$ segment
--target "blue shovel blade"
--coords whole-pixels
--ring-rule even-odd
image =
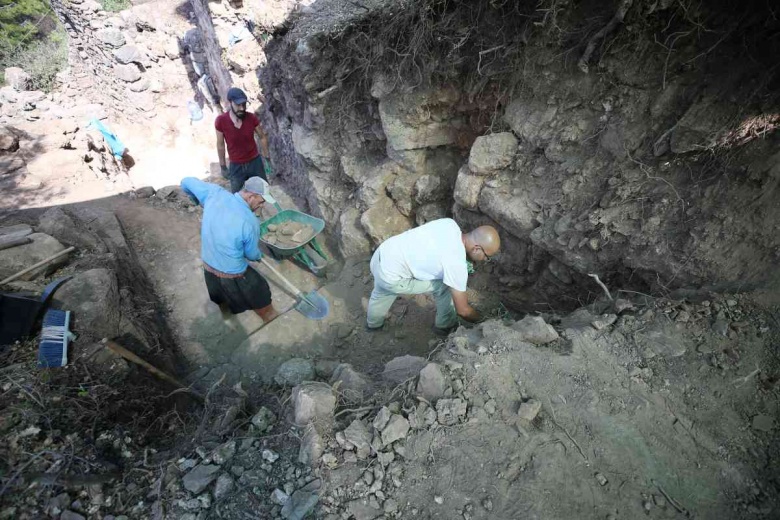
[[[298,301],[294,308],[306,318],[316,320],[320,320],[329,315],[329,302],[315,291],[311,291]]]

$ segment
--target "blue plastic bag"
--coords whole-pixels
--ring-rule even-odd
[[[115,134],[114,134],[97,119],[92,119],[88,125],[88,127],[93,127],[101,132],[101,133],[111,149],[114,156],[118,159],[122,159],[123,156],[127,148],[124,145]]]

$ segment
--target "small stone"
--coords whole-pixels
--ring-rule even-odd
[[[765,432],[771,432],[774,428],[774,420],[771,416],[763,414],[759,414],[754,417],[752,421],[752,429]]]
[[[366,427],[360,420],[355,419],[344,432],[345,439],[353,445],[355,446],[357,458],[366,459],[370,453],[371,436]]]
[[[216,465],[200,464],[184,476],[182,483],[187,490],[194,494],[199,494],[210,484],[215,480],[220,469],[220,467]]]
[[[542,317],[536,316],[527,316],[512,325],[512,329],[520,333],[522,340],[537,345],[545,344],[557,340],[559,336],[552,326],[546,323]]]
[[[493,415],[496,411],[496,405],[495,400],[491,399],[484,405],[484,409],[489,415]]]
[[[307,359],[297,358],[293,358],[283,363],[277,371],[274,380],[279,386],[294,386],[299,385],[306,381],[310,381],[314,379],[315,373],[313,363]]]
[[[212,455],[211,459],[215,464],[221,465],[228,461],[232,459],[235,454],[236,450],[236,441],[230,441],[225,443],[216,449]]]
[[[395,460],[395,456],[394,452],[390,451],[388,452],[381,452],[377,453],[377,458],[379,462],[383,467],[386,467]]]
[[[392,415],[387,407],[383,406],[379,411],[376,416],[372,424],[375,429],[379,431],[385,428],[390,419]]]
[[[493,502],[491,497],[485,497],[487,498],[483,499],[482,504],[483,508],[489,512],[493,510]]]
[[[444,503],[444,499],[442,496],[436,495],[434,498],[434,502],[437,504],[441,505]]]
[[[135,195],[139,198],[149,198],[155,195],[155,189],[151,186],[145,186],[135,190]]]
[[[272,492],[271,497],[271,501],[275,504],[282,506],[290,499],[289,495],[283,491],[277,488]]]
[[[322,457],[322,461],[324,465],[331,469],[335,469],[338,465],[338,460],[336,456],[331,453],[325,453]]]
[[[392,514],[398,511],[398,504],[393,498],[386,500],[383,506],[383,508],[384,512],[388,514]]]
[[[730,299],[729,298],[726,303],[728,307],[734,307],[736,306],[738,302],[736,300]]]
[[[231,492],[234,487],[234,481],[228,474],[223,474],[218,477],[215,487],[214,491],[214,495],[215,499],[220,500],[226,496]]]
[[[85,517],[79,514],[73,512],[69,510],[64,510],[60,515],[60,520],[85,520]]]
[[[600,486],[604,486],[608,483],[608,479],[602,474],[601,473],[597,473],[596,472],[595,477]]]
[[[390,419],[386,427],[382,431],[382,440],[385,446],[397,441],[406,437],[410,428],[409,421],[401,415],[393,415]]]
[[[343,456],[345,465],[346,464],[356,464],[358,459],[357,456],[354,452],[349,451],[346,451]]]
[[[282,506],[281,516],[287,520],[301,520],[307,516],[315,507],[318,501],[318,494],[300,490],[293,492],[288,501]]]
[[[728,335],[729,327],[729,322],[724,319],[717,319],[712,325],[711,329],[714,333],[725,337]]]
[[[480,345],[477,349],[477,354],[480,355],[484,355],[488,353],[488,348],[483,345]]]
[[[644,509],[649,512],[652,508],[653,506],[652,502],[648,501],[644,501],[643,504]]]
[[[255,415],[251,418],[251,424],[253,425],[262,433],[266,432],[271,430],[276,421],[276,416],[268,409],[262,406]]]
[[[273,451],[268,449],[264,449],[262,452],[262,459],[270,463],[274,463],[279,457],[279,455]]]
[[[611,325],[617,320],[617,316],[614,314],[603,314],[597,318],[592,321],[591,324],[596,330],[602,330]]]
[[[533,421],[541,410],[542,404],[534,399],[529,399],[529,400],[521,404],[518,413],[519,417],[528,421],[531,422]]]
[[[437,418],[439,423],[445,426],[450,426],[456,424],[466,416],[468,403],[460,399],[440,399],[436,404]]]
[[[683,310],[679,312],[675,318],[675,321],[681,323],[688,323],[690,320],[690,315],[687,311]]]

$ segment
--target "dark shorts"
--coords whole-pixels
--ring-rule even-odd
[[[228,179],[230,182],[231,192],[236,193],[242,188],[247,179],[251,177],[260,177],[268,181],[261,156],[259,156],[246,163],[236,163],[230,162],[228,170]]]
[[[231,313],[237,314],[250,310],[262,309],[272,303],[271,291],[268,283],[258,272],[249,267],[241,278],[222,278],[204,269],[205,281],[211,301],[219,305],[227,304]]]

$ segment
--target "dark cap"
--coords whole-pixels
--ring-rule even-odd
[[[247,97],[243,90],[233,87],[228,90],[227,95],[227,100],[233,102],[237,104],[242,104],[247,102]]]

